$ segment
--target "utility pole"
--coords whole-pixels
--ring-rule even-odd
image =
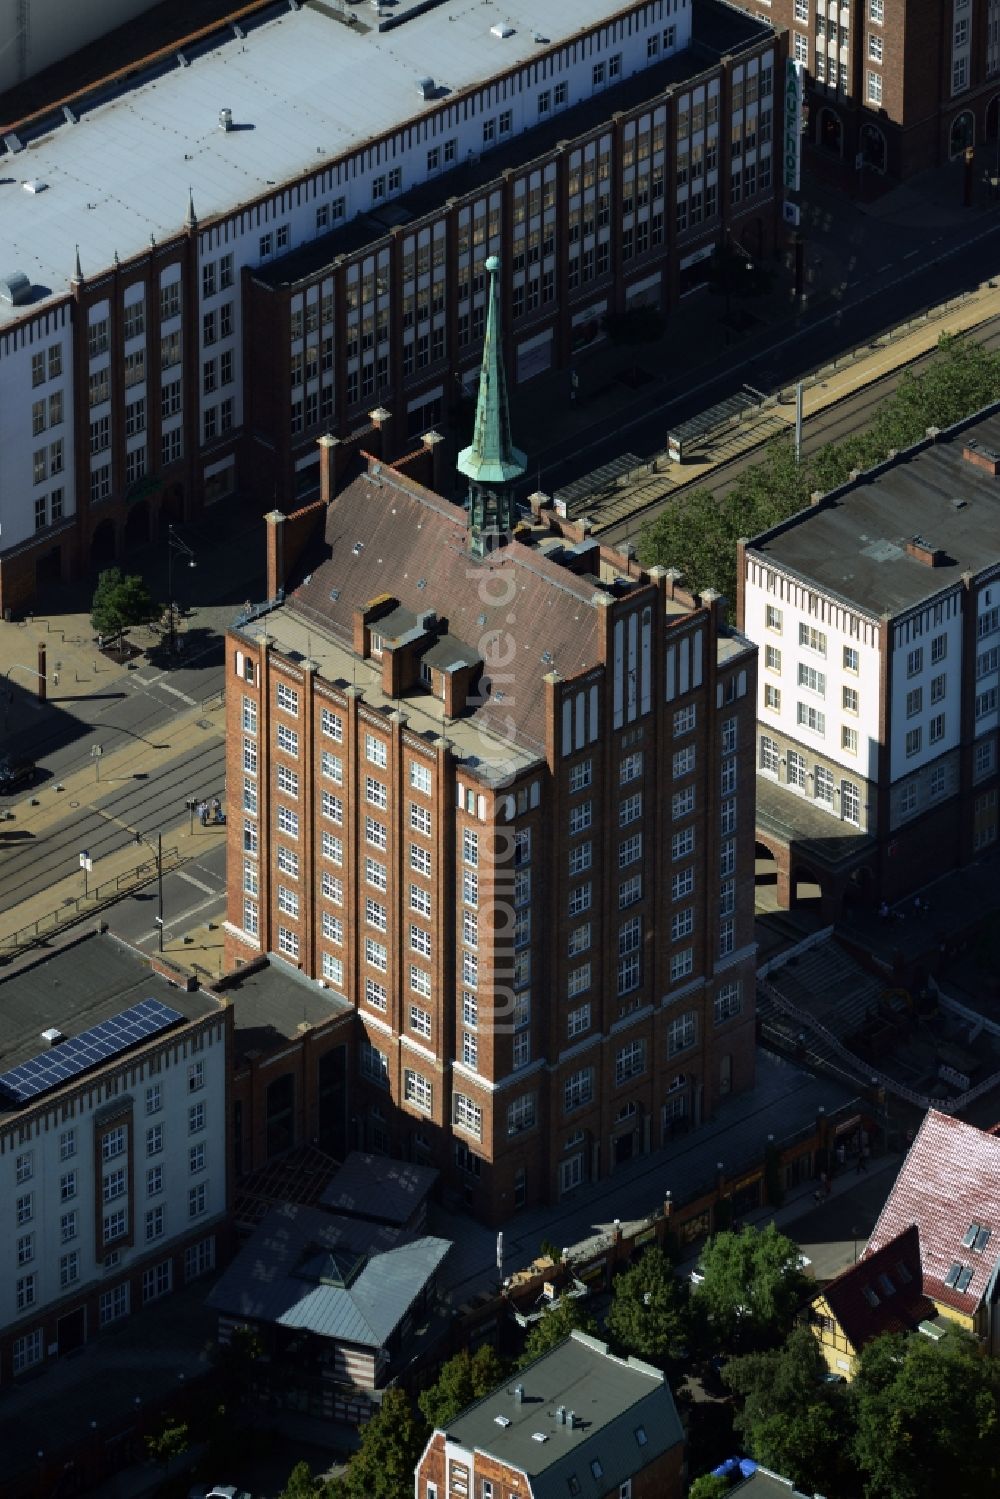
[[[795,446],[795,460],[797,465],[801,465],[802,451],[802,432],[804,384],[800,381],[796,386]]]
[[[158,951],[163,952],[164,909],[163,902],[162,840],[162,833],[157,834],[157,870],[158,892]]]

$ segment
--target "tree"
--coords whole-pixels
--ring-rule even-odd
[[[326,1499],[412,1499],[414,1488],[414,1471],[421,1455],[427,1436],[426,1428],[416,1420],[408,1398],[402,1390],[391,1388],[384,1393],[380,1409],[362,1430],[359,1448],[351,1458],[344,1475],[328,1484],[325,1490]]]
[[[660,564],[681,569],[688,588],[697,594],[710,585],[735,600],[736,576],[736,541],[741,537],[753,538],[805,507],[813,491],[827,492],[846,483],[852,470],[864,471],[885,460],[891,450],[901,450],[921,440],[930,424],[943,428],[1000,399],[1000,355],[974,340],[945,334],[940,338],[935,356],[918,376],[907,371],[893,395],[880,404],[869,427],[823,449],[801,464],[795,462],[793,443],[784,438],[768,444],[759,462],[743,471],[723,497],[704,489],[680,492],[640,533],[639,556],[644,565]]]
[[[694,1480],[688,1492],[688,1499],[725,1499],[731,1486],[727,1477],[710,1473],[701,1476]]]
[[[315,1499],[317,1492],[317,1483],[313,1478],[308,1462],[301,1461],[294,1466],[284,1487],[278,1499]]]
[[[585,1311],[579,1299],[564,1298],[554,1305],[547,1307],[541,1319],[531,1326],[518,1367],[524,1367],[569,1337],[574,1328],[595,1335],[597,1328],[593,1317]]]
[[[750,1453],[759,1462],[795,1482],[797,1486],[829,1493],[841,1468],[848,1427],[846,1406],[839,1389],[824,1383],[826,1367],[816,1339],[807,1326],[797,1326],[780,1349],[746,1355],[729,1361],[722,1370],[723,1381],[743,1400],[734,1422]]]
[[[684,1307],[680,1285],[666,1256],[658,1246],[646,1250],[638,1262],[615,1280],[611,1305],[606,1321],[606,1329],[615,1345],[624,1353],[659,1362],[667,1360],[671,1348],[682,1340],[685,1328]]]
[[[954,1329],[938,1344],[917,1335],[885,1334],[864,1347],[849,1394],[855,1417],[854,1452],[863,1474],[867,1499],[921,1499],[929,1493],[947,1493],[951,1499],[969,1499],[1000,1490],[1000,1367],[996,1359],[982,1357],[972,1339]]]
[[[459,1413],[475,1400],[484,1397],[504,1382],[506,1368],[491,1346],[484,1343],[473,1356],[464,1350],[444,1364],[437,1382],[419,1395],[418,1404],[423,1415],[430,1426],[444,1428]]]
[[[186,1422],[172,1422],[168,1419],[159,1431],[146,1436],[145,1441],[148,1458],[161,1467],[166,1478],[170,1463],[186,1451],[190,1444],[189,1429]]]
[[[714,1330],[726,1346],[746,1348],[775,1346],[789,1331],[810,1284],[798,1267],[799,1249],[791,1240],[779,1233],[771,1221],[762,1232],[750,1226],[738,1232],[721,1232],[708,1241],[702,1256],[703,1281],[695,1288],[694,1297],[706,1310]]]
[[[119,568],[114,567],[101,572],[92,600],[91,613],[91,626],[101,635],[112,637],[122,635],[131,627],[149,620],[155,611],[146,583],[137,575],[124,576]]]

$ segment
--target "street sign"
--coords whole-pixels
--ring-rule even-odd
[[[103,747],[99,744],[94,744],[91,749],[92,758],[100,758],[103,754]]]
[[[865,159],[863,152],[857,152],[855,159],[855,169],[860,172],[863,168]]]
[[[801,220],[801,210],[799,205],[786,200],[782,205],[783,221],[793,227],[799,227]]]
[[[789,57],[786,61],[784,97],[783,168],[783,184],[786,189],[797,191],[800,187],[801,147],[804,69],[802,64]]]
[[[502,1276],[503,1270],[503,1232],[499,1231],[497,1235],[497,1244],[496,1248],[497,1256],[496,1260],[498,1273]]]
[[[88,872],[92,872],[93,866],[93,860],[88,851],[84,850],[79,854],[79,864],[80,868]]]

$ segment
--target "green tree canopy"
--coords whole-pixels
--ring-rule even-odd
[[[118,636],[131,627],[144,622],[152,617],[154,606],[146,584],[138,575],[125,576],[118,567],[114,567],[101,572],[92,600],[91,625],[99,633],[106,636]]]
[[[790,1330],[796,1314],[810,1285],[798,1267],[799,1250],[795,1243],[778,1232],[772,1221],[761,1231],[749,1226],[737,1233],[727,1231],[710,1238],[701,1256],[704,1278],[692,1295],[707,1313],[713,1328],[726,1347],[749,1348],[775,1346]]]
[[[636,1264],[618,1276],[614,1283],[612,1302],[606,1321],[606,1329],[612,1341],[621,1352],[662,1364],[669,1356],[670,1349],[681,1341],[685,1333],[685,1305],[681,1286],[667,1257],[660,1248],[655,1246],[646,1250]]]
[[[722,1379],[743,1402],[734,1422],[753,1458],[803,1488],[828,1493],[837,1487],[832,1481],[842,1469],[842,1455],[848,1435],[847,1407],[839,1388],[824,1383],[826,1367],[815,1338],[807,1327],[797,1326],[781,1348],[732,1359],[723,1368]]]
[[[1000,399],[1000,355],[975,340],[942,334],[935,356],[920,374],[905,373],[894,394],[881,403],[869,427],[836,443],[827,444],[802,465],[796,465],[791,439],[780,439],[768,445],[759,461],[739,475],[723,497],[701,488],[683,492],[642,528],[638,554],[645,565],[661,564],[682,569],[688,588],[697,593],[711,585],[735,601],[737,539],[752,538],[805,507],[812,491],[828,492],[846,482],[852,470],[866,470],[885,460],[890,451],[903,449],[923,439],[928,425],[944,428]]]
[[[326,1486],[327,1499],[413,1499],[415,1470],[427,1438],[426,1428],[416,1420],[408,1398],[402,1390],[391,1388],[384,1392],[381,1408],[362,1430],[360,1446],[349,1462],[345,1474]]]
[[[473,1356],[464,1350],[445,1363],[436,1383],[423,1391],[418,1398],[418,1404],[425,1419],[431,1427],[446,1427],[451,1420],[474,1401],[487,1395],[505,1381],[505,1367],[491,1346],[484,1343]]]
[[[313,1499],[318,1490],[317,1482],[313,1478],[308,1462],[301,1461],[294,1466],[284,1487],[278,1499]]]
[[[159,1431],[146,1435],[145,1442],[148,1458],[162,1468],[165,1476],[171,1462],[187,1450],[190,1444],[190,1435],[187,1423],[167,1420]]]
[[[919,1336],[885,1335],[872,1341],[862,1352],[849,1394],[855,1417],[854,1451],[864,1477],[866,1499],[921,1499],[930,1494],[947,1494],[950,1499],[975,1499],[1000,1492],[1000,1366],[995,1358],[982,1358],[975,1343],[956,1329],[938,1344]]]
[[[717,1475],[710,1473],[702,1475],[694,1480],[688,1492],[688,1499],[725,1499],[731,1486],[728,1478],[722,1475]]]
[[[566,1339],[575,1328],[590,1334],[596,1334],[597,1328],[593,1316],[584,1309],[581,1299],[564,1298],[555,1305],[546,1308],[542,1318],[531,1326],[518,1367],[523,1367]]]

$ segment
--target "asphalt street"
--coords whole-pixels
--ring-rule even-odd
[[[176,826],[186,816],[186,798],[224,798],[224,740],[214,732],[192,742],[191,747],[162,764],[149,779],[132,776],[84,806],[76,798],[68,804],[67,815],[37,839],[0,838],[0,907],[13,906],[44,890],[77,868],[79,852],[88,851],[96,864],[108,854],[134,843],[136,831],[149,843]]]
[[[215,842],[205,855],[187,863],[183,869],[166,873],[163,882],[164,938],[168,940],[180,936],[193,926],[224,919],[226,899],[226,848],[224,843]],[[157,889],[154,883],[116,903],[107,914],[111,931],[138,947],[151,951],[158,944],[158,929],[153,921],[157,911]]]
[[[532,455],[531,485],[550,493],[627,451],[646,459],[664,450],[668,428],[695,416],[748,385],[766,392],[777,390],[928,307],[980,285],[998,270],[1000,224],[977,221],[973,236],[960,229],[949,230],[878,270],[868,271],[842,287],[836,306],[828,302],[801,315],[798,328],[761,326],[745,343],[735,348],[719,371],[692,385],[689,376],[667,376],[631,421],[595,419],[586,443],[570,437]]]

